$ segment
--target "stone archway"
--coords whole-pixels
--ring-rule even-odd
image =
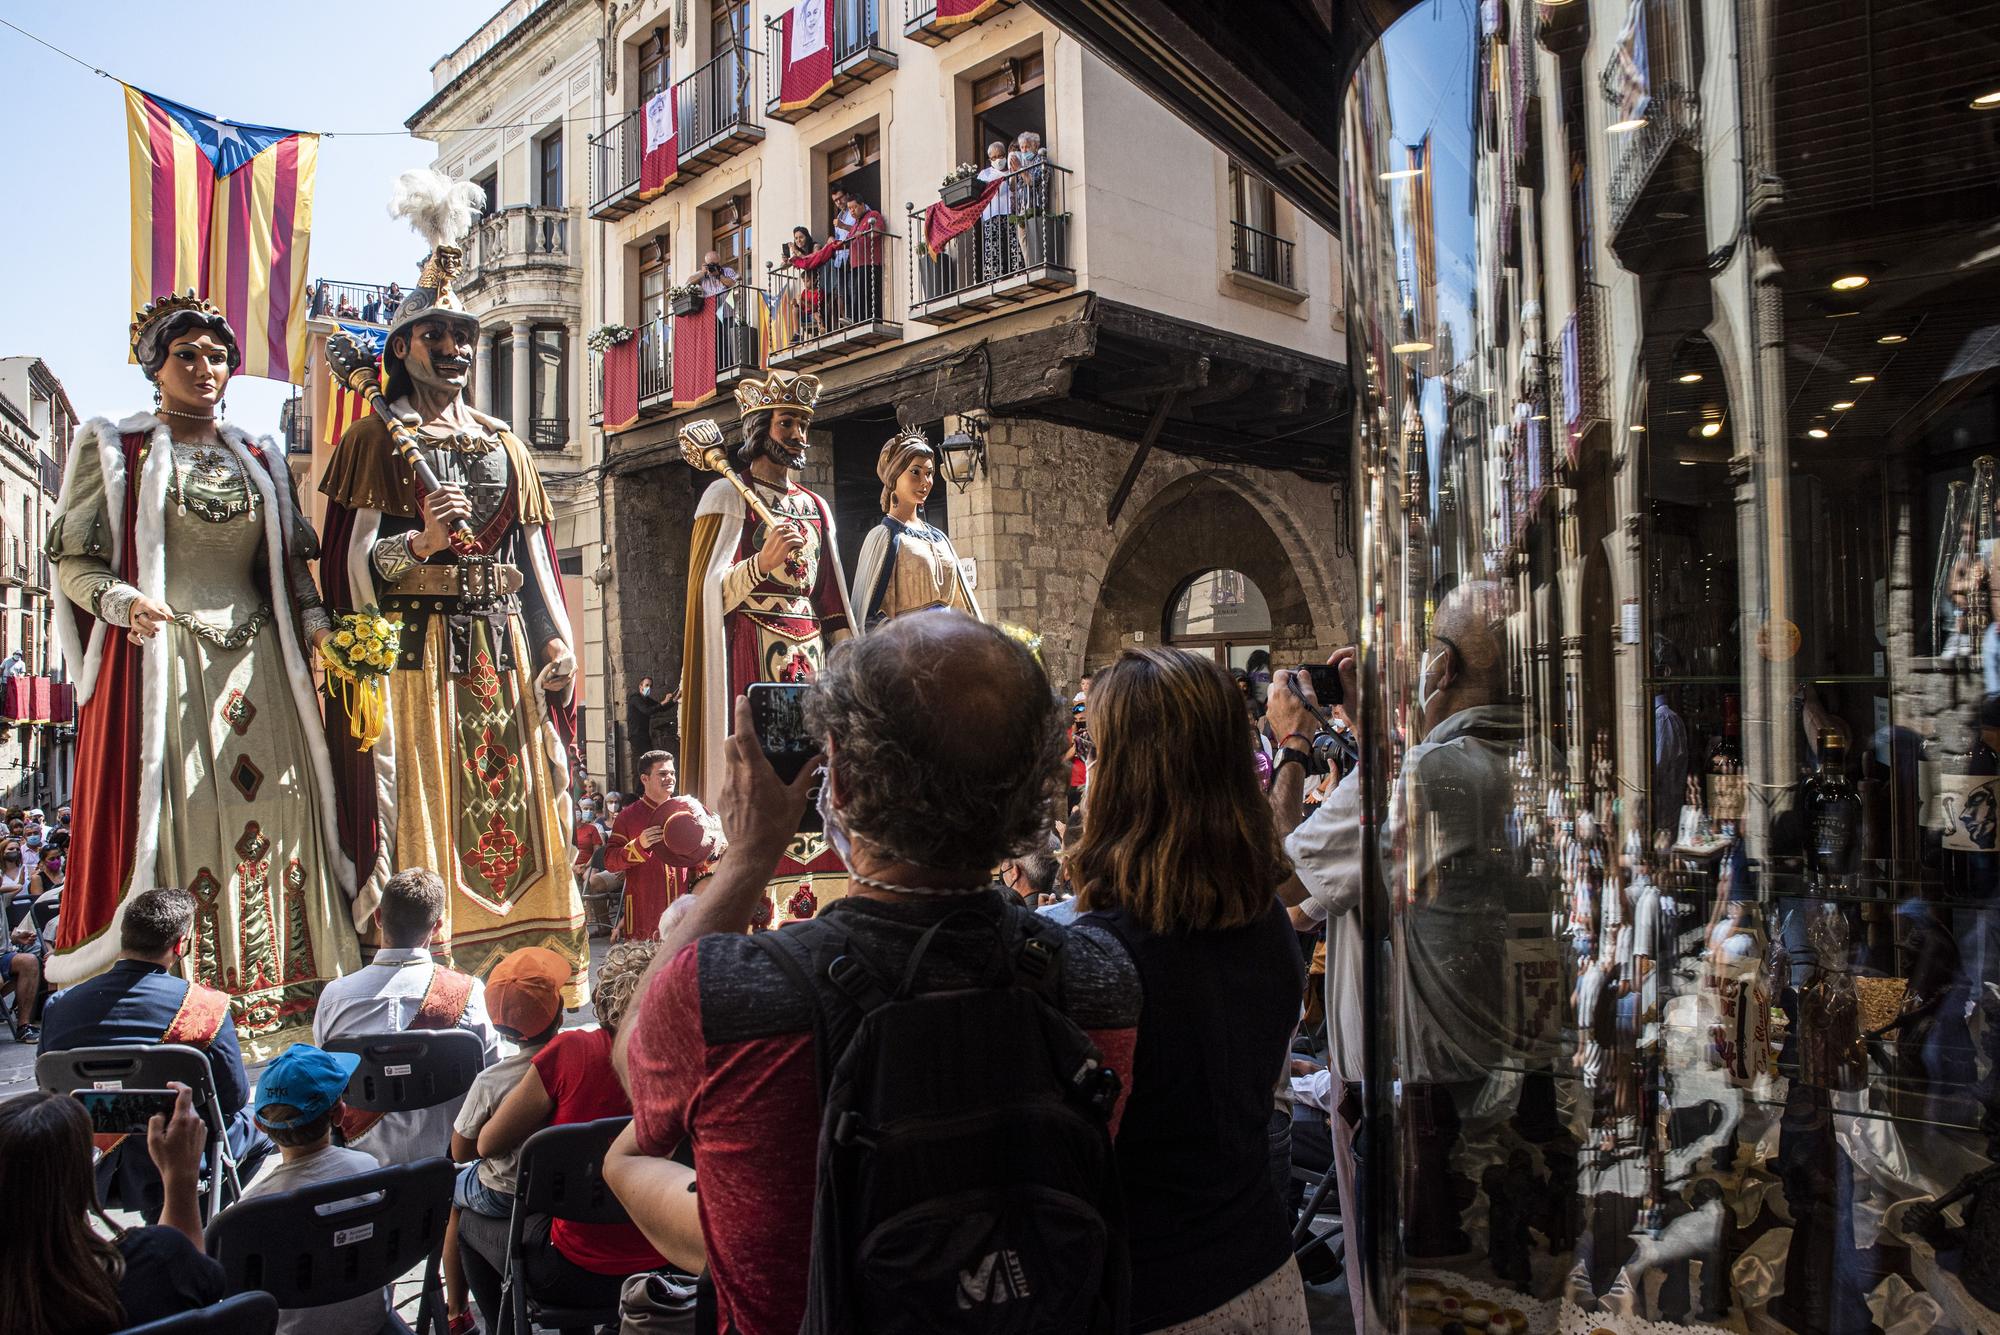
[[[1131,522],[1107,566],[1091,620],[1085,662],[1093,666],[1112,660],[1123,647],[1160,645],[1171,603],[1192,577],[1215,568],[1241,571],[1263,594],[1270,611],[1272,654],[1277,661],[1296,660],[1315,653],[1320,639],[1304,583],[1278,532],[1242,492],[1213,476],[1197,474],[1161,489]]]

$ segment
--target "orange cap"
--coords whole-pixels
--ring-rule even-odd
[[[496,965],[486,981],[487,1012],[497,1025],[527,1038],[543,1034],[562,1012],[561,990],[572,980],[574,969],[560,954],[544,947],[526,947],[508,954]]]

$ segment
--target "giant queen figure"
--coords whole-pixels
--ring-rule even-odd
[[[679,433],[684,455],[726,474],[710,484],[699,501],[692,530],[684,642],[681,704],[682,768],[689,790],[712,809],[719,802],[724,780],[724,739],[729,735],[734,700],[756,682],[809,682],[818,674],[830,649],[853,633],[830,504],[795,480],[806,461],[808,431],[820,392],[818,377],[772,370],[764,380],[745,379],[735,389],[744,435],[734,451],[725,451],[721,429],[712,421],[696,420]],[[845,892],[845,870],[821,838],[799,835],[770,885],[773,921],[812,916],[821,901]]]
[[[483,200],[478,187],[425,170],[399,177],[394,205],[433,246],[419,281],[395,314],[383,349],[384,399],[439,485],[429,490],[378,412],[349,428],[330,459],[321,488],[328,500],[321,574],[327,605],[345,614],[376,606],[401,628],[379,739],[365,749],[356,739],[343,699],[328,699],[327,732],[342,796],[342,825],[357,865],[358,909],[371,908],[390,873],[418,864],[437,870],[452,890],[437,947],[456,968],[482,975],[505,953],[530,945],[554,949],[577,966],[580,990],[588,953],[581,901],[567,857],[570,820],[569,757],[575,729],[573,644],[551,531],[553,509],[528,451],[505,423],[468,406],[464,394],[480,327],[449,286],[462,258],[458,248]]]
[[[330,760],[322,741],[308,655],[331,628],[305,563],[320,550],[297,503],[282,450],[222,420],[222,394],[241,361],[237,333],[215,306],[191,293],[166,295],[137,313],[130,330],[132,354],[155,387],[155,407],[116,423],[93,419],[75,438],[48,544],[60,588],[53,626],[80,703],[74,805],[78,835],[63,894],[51,979],[63,987],[105,971],[118,957],[121,918],[132,894],[160,885],[182,886],[196,899],[196,913],[184,969],[189,980],[228,994],[238,1032],[253,1060],[267,1058],[310,1031],[311,1014],[324,983],[359,966],[349,899],[354,873],[338,839]]]

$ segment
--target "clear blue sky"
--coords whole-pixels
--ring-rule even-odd
[[[431,95],[430,64],[473,33],[498,7],[498,0],[419,3],[354,0],[342,4],[225,0],[189,7],[118,0],[4,0],[0,16],[130,83],[226,119],[305,130],[396,131],[382,137],[334,136],[320,145],[310,275],[357,282],[408,281],[423,244],[386,210],[395,174],[433,161],[433,146],[401,132],[401,123]],[[0,355],[39,354],[62,380],[80,414],[116,418],[151,404],[151,386],[127,360],[130,295],[129,163],[122,89],[4,27],[0,30],[0,122],[8,127],[0,160],[8,190],[0,221]],[[244,377],[228,389],[229,418],[255,434],[275,433],[288,385]]]

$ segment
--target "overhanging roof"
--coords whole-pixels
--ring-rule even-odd
[[[1307,215],[1329,229],[1338,231],[1338,125],[1340,98],[1349,73],[1386,24],[1411,7],[1415,0],[1033,0],[1036,10],[1136,82],[1229,155],[1259,175]]]

